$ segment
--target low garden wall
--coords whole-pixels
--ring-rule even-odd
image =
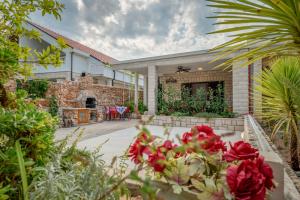
[[[244,129],[244,119],[243,117],[235,118],[205,118],[189,117],[185,117],[163,116],[154,116],[152,120],[149,123],[149,125],[163,126],[176,127],[186,127],[190,128],[196,125],[202,124],[207,125],[217,130],[241,131],[245,130]],[[142,118],[143,121],[147,121],[149,120],[151,116],[149,115],[143,115]]]
[[[283,199],[296,200],[300,199],[300,179],[296,175],[287,162],[286,162],[281,158],[279,153],[277,149],[274,145],[259,124],[252,116],[248,115],[245,118],[245,123],[244,139],[248,141],[252,145],[256,147],[265,158],[265,159],[272,167],[275,180],[278,184],[276,189],[272,192],[271,197],[272,200],[279,200]]]

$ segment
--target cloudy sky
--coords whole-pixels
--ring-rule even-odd
[[[36,13],[31,16],[32,21],[44,26],[64,35],[80,42],[90,47],[107,54],[119,60],[122,60],[182,52],[207,49],[226,41],[225,35],[207,35],[206,33],[213,31],[216,27],[212,25],[215,21],[205,18],[212,15],[213,9],[206,6],[207,2],[204,0],[61,0],[65,5],[65,9],[62,15],[62,21],[58,22],[52,16],[40,17],[40,13]]]

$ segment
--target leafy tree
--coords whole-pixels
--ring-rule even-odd
[[[20,91],[15,94],[6,91],[5,84],[10,80],[21,77],[25,79],[31,74],[32,64],[39,64],[43,66],[51,65],[58,66],[63,62],[60,58],[61,50],[66,46],[60,38],[57,45],[52,45],[41,51],[32,50],[28,47],[19,45],[19,38],[25,36],[34,39],[39,40],[40,36],[39,32],[32,30],[27,30],[24,25],[29,18],[29,15],[34,12],[41,12],[43,16],[47,14],[53,15],[55,18],[60,19],[60,13],[64,7],[58,0],[2,0],[0,3],[0,148],[0,199],[22,199],[22,193],[24,200],[28,198],[25,185],[30,183],[34,176],[32,169],[36,167],[43,166],[50,160],[50,154],[54,149],[54,143],[53,139],[57,121],[47,112],[39,110],[34,104],[27,103],[25,99],[24,92]],[[23,175],[26,169],[27,177]]]
[[[29,30],[25,28],[24,23],[30,19],[29,15],[34,12],[40,11],[43,16],[47,14],[53,15],[56,19],[60,19],[60,13],[64,7],[59,1],[55,0],[5,0],[0,2],[0,76],[0,105],[7,106],[7,95],[3,85],[10,79],[17,77],[28,77],[31,73],[32,64],[36,63],[45,66],[51,64],[58,67],[62,62],[61,58],[61,49],[66,46],[62,39],[58,39],[58,44],[49,46],[45,49],[41,51],[32,50],[28,47],[19,45],[19,37],[26,36],[32,39],[40,40],[40,35],[38,31],[34,30]]]
[[[25,82],[24,83],[19,80],[17,80],[17,90],[22,89],[27,91],[30,98],[34,98],[32,99],[39,98],[45,98],[45,96],[49,86],[49,84],[48,80],[43,79],[37,80],[39,79],[34,80],[29,80]]]
[[[299,171],[298,148],[298,135],[299,129],[298,129],[300,109],[300,98],[299,94],[300,82],[300,59],[295,57],[287,57],[285,58],[281,58],[274,63],[271,69],[263,72],[261,78],[256,79],[261,84],[257,89],[262,92],[263,98],[263,110],[262,114],[265,119],[276,123],[275,124],[272,136],[274,136],[281,128],[285,127],[285,133],[284,135],[289,137],[290,141],[290,153],[291,165],[293,169]]]
[[[248,62],[253,62],[262,58],[269,57],[287,55],[300,55],[300,0],[259,0],[255,1],[249,0],[226,0],[206,0],[211,3],[209,6],[221,9],[216,12],[217,15],[209,18],[215,18],[220,21],[215,24],[220,25],[230,26],[211,33],[211,34],[222,33],[229,33],[232,38],[231,40],[213,49],[213,51],[220,51],[219,55],[216,60],[220,59],[232,53],[236,53],[244,49],[251,49],[247,52],[243,52],[239,55],[221,64],[221,66],[229,66],[234,61],[239,61],[248,60],[248,58],[253,58]]]

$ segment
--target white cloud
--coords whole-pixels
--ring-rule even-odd
[[[227,40],[226,34],[212,35],[205,34],[215,29],[212,26],[213,21],[206,19],[206,17],[212,14],[211,9],[205,6],[205,1],[195,0],[99,0],[95,1],[89,0],[76,0],[75,7],[71,2],[65,0],[66,10],[63,15],[63,23],[58,25],[48,18],[43,22],[39,17],[34,18],[42,25],[48,25],[50,20],[53,31],[68,33],[67,37],[71,37],[79,38],[79,41],[89,46],[120,60],[166,54],[207,49],[211,48]]]

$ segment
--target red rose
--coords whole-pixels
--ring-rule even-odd
[[[204,136],[202,137],[207,137],[215,135],[215,134],[212,128],[208,126],[202,125],[198,126],[195,127],[198,132],[198,134]]]
[[[198,137],[198,141],[201,142],[201,148],[205,150],[210,153],[215,153],[221,150],[223,152],[227,150],[225,143],[225,142],[222,141],[220,136],[216,135],[211,135],[213,136],[203,137],[202,136]]]
[[[130,146],[128,154],[128,157],[131,157],[131,160],[134,161],[135,164],[139,164],[142,162],[143,158],[143,154],[149,154],[150,152],[150,150],[148,146],[147,145],[154,140],[153,136],[150,135],[145,133],[141,133],[137,138],[134,143]]]
[[[266,180],[265,186],[266,184],[267,189],[271,189],[275,187],[273,180],[274,176],[273,175],[273,171],[271,167],[265,162],[264,161],[263,156],[262,158],[261,156],[257,158],[256,161],[257,166],[261,173],[265,176]]]
[[[182,139],[181,139],[184,144],[186,144],[193,140],[194,134],[190,132],[187,132],[183,134]]]
[[[258,157],[259,155],[259,153],[257,149],[252,147],[249,143],[246,143],[242,141],[238,141],[232,146],[231,142],[230,144],[231,148],[229,151],[225,152],[223,156],[224,158],[227,162],[231,162],[235,160],[239,160],[254,159]]]
[[[236,200],[265,200],[266,188],[270,188],[275,187],[273,184],[269,187],[268,182],[270,181],[273,183],[272,181],[273,174],[271,169],[267,163],[264,163],[263,158],[259,158],[254,160],[245,160],[240,163],[240,165],[233,165],[227,168],[226,178],[230,191],[234,196]],[[264,171],[264,167],[265,169],[267,171]]]
[[[174,147],[173,143],[171,142],[173,141],[167,140],[163,143],[162,147],[166,149],[168,151],[173,149]]]
[[[165,164],[162,162],[167,159],[166,158],[160,151],[158,151],[154,153],[149,155],[148,160],[149,165],[152,167],[153,167],[154,171],[158,172],[162,172],[165,168]]]
[[[194,152],[200,142],[200,147],[210,153],[215,153],[221,150],[226,151],[227,149],[225,144],[226,143],[221,140],[221,137],[215,134],[212,128],[211,128],[207,126],[204,125],[200,126],[196,126],[191,129],[191,132],[184,133],[181,140],[185,144],[191,144],[190,146],[187,150],[188,153]],[[196,138],[197,140],[193,139]]]

